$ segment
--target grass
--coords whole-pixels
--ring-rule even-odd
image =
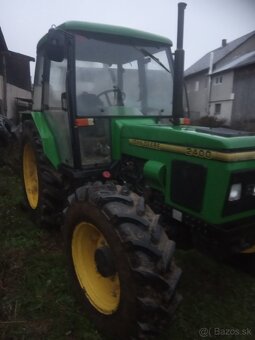
[[[36,228],[20,204],[22,197],[20,180],[7,167],[0,169],[0,250],[0,339],[55,339],[79,339],[98,340],[102,338],[90,325],[79,308],[70,290],[69,279],[66,269],[60,233],[58,231],[50,232]]]
[[[50,232],[36,228],[20,204],[22,197],[20,179],[7,167],[1,167],[0,172],[0,300],[0,340],[6,340],[75,339],[98,340],[104,340],[87,320],[74,298],[70,287],[68,274],[66,269],[61,236],[58,231]],[[255,282],[253,276],[235,267],[219,263],[193,250],[188,252],[178,251],[176,256],[177,262],[183,270],[183,275],[179,289],[184,299],[172,323],[161,338],[163,340],[195,340],[204,339],[198,334],[201,328],[210,329],[212,337],[218,334],[220,328],[223,333],[227,328],[241,332],[248,329],[248,335],[228,336],[229,335],[216,336],[220,339],[255,339],[254,315],[255,305]],[[250,337],[249,330],[253,333]]]

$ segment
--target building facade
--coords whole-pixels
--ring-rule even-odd
[[[8,119],[15,120],[16,118],[16,98],[22,98],[26,100],[31,100],[31,88],[30,67],[29,62],[34,60],[34,58],[21,54],[8,50],[1,28],[0,29],[0,113],[7,117]]]
[[[252,32],[229,43],[224,39],[221,47],[208,53],[185,71],[185,80],[189,102],[191,117],[193,120],[197,120],[204,116],[216,116],[226,122],[226,124],[230,124],[241,119],[255,119],[254,105],[255,73],[254,75],[255,63],[255,31]]]

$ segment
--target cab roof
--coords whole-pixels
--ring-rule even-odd
[[[106,34],[125,37],[135,38],[140,39],[154,41],[160,43],[166,44],[172,46],[172,41],[169,39],[162,36],[142,31],[124,27],[120,26],[101,24],[88,22],[78,21],[67,21],[56,27],[69,32],[75,31],[73,32],[90,32],[97,33]],[[46,36],[44,36],[39,42],[37,48],[45,41]]]

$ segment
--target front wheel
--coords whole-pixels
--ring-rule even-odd
[[[161,331],[166,320],[174,313],[179,301],[176,291],[181,272],[173,263],[174,242],[168,239],[163,229],[158,223],[158,218],[144,202],[142,198],[133,193],[129,193],[125,188],[109,184],[104,185],[95,183],[94,185],[81,187],[69,198],[69,206],[66,211],[66,217],[63,229],[68,261],[74,285],[88,315],[98,328],[107,336],[111,336],[115,339],[129,339],[134,338],[147,339],[156,335]]]

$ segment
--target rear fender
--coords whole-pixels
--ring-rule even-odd
[[[27,113],[22,117],[22,121],[30,119],[33,120],[40,136],[45,156],[46,156],[53,166],[57,169],[61,162],[60,159],[59,154],[53,133],[52,132],[43,113],[41,112],[30,112],[32,113]]]

